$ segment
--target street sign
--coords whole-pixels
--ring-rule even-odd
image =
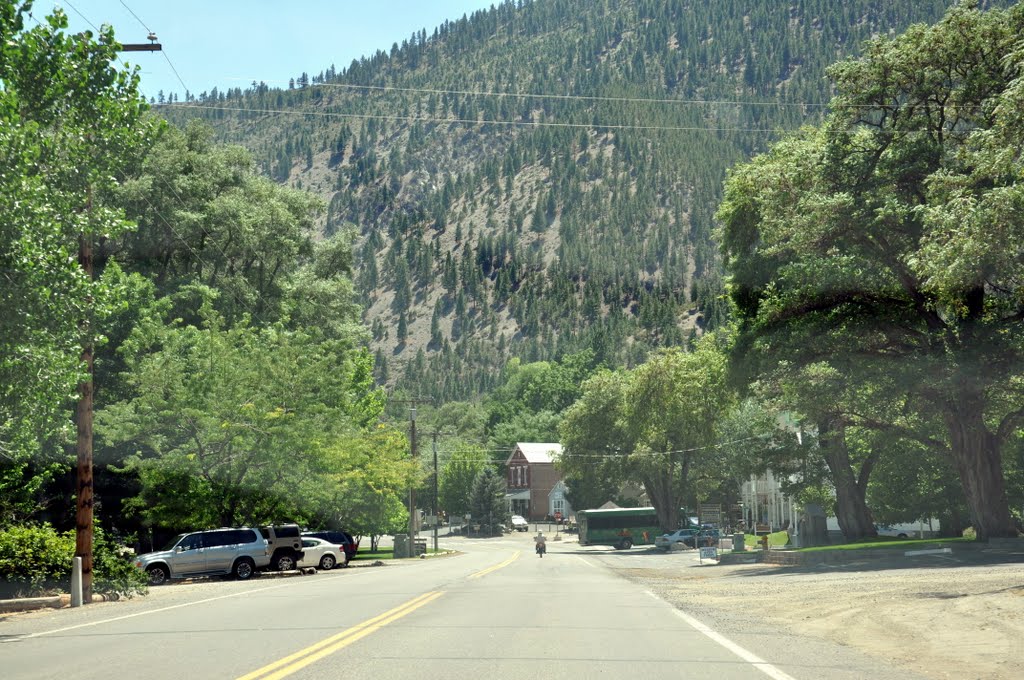
[[[559,522],[562,520],[562,514],[563,513],[555,511],[554,516],[555,520]]]
[[[700,547],[700,560],[709,559],[718,560],[717,547]]]
[[[719,525],[721,522],[722,512],[722,508],[721,504],[701,504],[698,509],[698,513],[700,517],[700,521],[703,523]]]

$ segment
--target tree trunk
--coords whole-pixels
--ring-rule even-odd
[[[830,420],[823,420],[819,425],[819,446],[825,461],[829,469],[836,492],[836,516],[841,530],[847,541],[854,541],[862,538],[878,536],[872,515],[866,503],[867,474],[854,475],[845,438],[845,426]]]
[[[978,540],[987,540],[991,537],[1017,536],[1011,520],[1001,464],[1001,446],[997,436],[991,433],[985,424],[982,409],[984,397],[974,390],[961,390],[956,400],[948,403],[943,414],[950,436],[951,452],[966,498],[971,520]]]
[[[644,477],[643,484],[649,498],[655,510],[659,523],[663,531],[674,531],[679,525],[678,502],[674,494],[671,474],[655,474]]]

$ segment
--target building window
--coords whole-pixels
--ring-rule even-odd
[[[553,499],[552,503],[552,507],[553,513],[561,513],[564,518],[564,499],[560,497]]]

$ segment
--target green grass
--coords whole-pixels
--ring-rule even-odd
[[[770,548],[776,548],[785,547],[789,541],[789,534],[785,531],[774,532],[768,535]],[[745,546],[748,550],[753,549],[759,549],[761,545],[760,536],[745,534]]]
[[[833,550],[887,549],[897,550],[906,549],[926,549],[934,547],[941,547],[950,543],[971,543],[974,539],[966,538],[919,539],[902,539],[887,537],[881,537],[873,539],[865,539],[856,543],[851,543],[809,547],[799,549],[800,552],[807,552]]]
[[[383,560],[394,559],[393,548],[381,548],[376,551],[369,551],[359,550],[352,559],[352,561],[361,561],[366,560],[370,561],[375,560]]]
[[[359,550],[351,561],[363,561],[386,560],[394,559],[393,548],[381,548],[375,552]],[[444,554],[450,552],[441,548],[436,551],[432,548],[428,547],[427,554]]]

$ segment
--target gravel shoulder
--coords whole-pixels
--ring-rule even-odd
[[[850,648],[915,675],[937,679],[970,678],[996,680],[1024,677],[1024,663],[1019,654],[1024,633],[1024,553],[981,554],[919,557],[799,568],[762,565],[699,565],[693,552],[659,554],[644,552],[630,559],[601,560],[624,577],[640,583],[673,604],[733,630],[770,628],[793,640],[825,640]]]

